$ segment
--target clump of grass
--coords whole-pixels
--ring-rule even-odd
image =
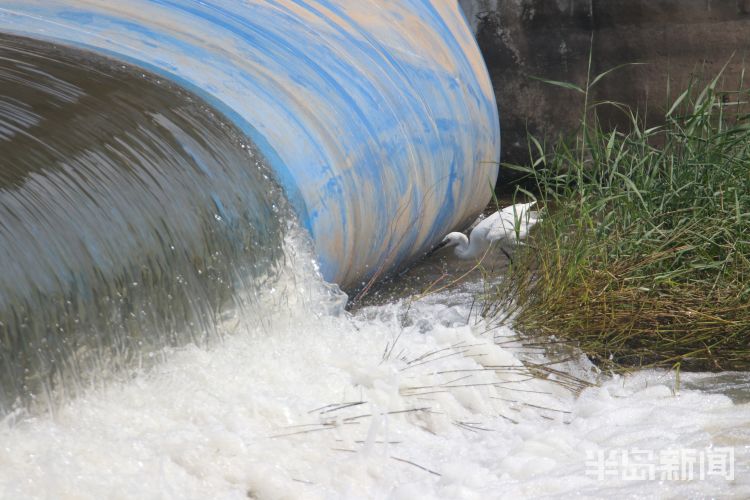
[[[621,370],[630,367],[656,366],[706,370],[750,370],[750,116],[743,111],[750,92],[740,83],[738,91],[727,92],[720,89],[721,74],[702,87],[694,83],[670,103],[661,126],[647,128],[639,114],[622,105],[609,102],[604,104],[618,107],[629,119],[629,130],[607,130],[597,117],[600,104],[588,101],[590,90],[601,78],[590,78],[586,86],[560,85],[587,95],[580,131],[573,141],[563,141],[549,148],[530,138],[533,168],[513,166],[524,171],[535,180],[549,213],[526,247],[518,251],[506,278],[495,294],[495,312],[506,311],[502,317],[524,333],[549,336],[578,345],[591,359],[608,369]]]

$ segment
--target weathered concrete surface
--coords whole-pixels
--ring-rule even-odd
[[[750,55],[750,0],[460,0],[461,5],[476,33],[493,81],[503,127],[502,147],[503,161],[521,163],[528,161],[526,131],[549,138],[574,131],[580,116],[582,103],[578,95],[528,78],[534,76],[583,84],[585,80],[590,49],[594,75],[614,66],[630,62],[644,62],[649,64],[619,70],[598,86],[594,97],[622,101],[647,112],[651,121],[658,121],[667,100],[668,79],[673,92],[683,88],[690,77],[700,74],[714,76],[731,57],[724,83],[725,88],[737,87],[743,65]],[[604,117],[616,123],[620,118],[611,112]],[[508,179],[507,171],[501,174],[501,182]]]

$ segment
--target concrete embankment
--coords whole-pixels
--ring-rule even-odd
[[[474,30],[490,71],[503,123],[502,151],[503,161],[524,163],[527,159],[526,131],[550,138],[573,131],[580,117],[581,103],[579,96],[529,78],[533,76],[582,84],[586,80],[589,52],[592,56],[592,73],[597,74],[619,64],[638,62],[649,63],[622,69],[596,87],[595,98],[616,100],[637,107],[655,122],[661,117],[670,87],[673,93],[680,92],[694,75],[714,76],[729,61],[725,74],[725,88],[737,88],[750,48],[750,0],[514,0],[501,2],[496,0],[460,0],[461,5]],[[601,115],[615,123],[620,119],[614,111]]]

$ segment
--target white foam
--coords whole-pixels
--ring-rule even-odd
[[[93,390],[50,415],[4,424],[0,432],[0,497],[5,498],[439,498],[512,498],[577,495],[594,498],[605,496],[750,496],[750,480],[747,470],[750,435],[750,406],[735,405],[727,396],[684,390],[675,396],[673,380],[657,372],[643,372],[586,389],[579,397],[557,383],[526,377],[521,359],[545,361],[544,355],[524,352],[509,330],[490,330],[473,319],[469,294],[433,295],[415,303],[401,302],[359,310],[355,315],[335,314],[341,297],[317,283],[292,280],[278,291],[284,298],[262,325],[241,319],[236,333],[211,349],[189,347],[170,354],[167,361],[148,373],[136,374],[131,381]],[[735,446],[736,481],[711,476],[705,481],[628,481],[617,477],[598,480],[585,465],[595,451],[623,448],[659,451],[677,447],[701,449],[711,446]],[[567,365],[579,377],[593,377],[590,364],[583,362]],[[314,304],[327,302],[324,314]]]

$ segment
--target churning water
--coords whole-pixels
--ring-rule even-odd
[[[305,235],[296,226],[258,153],[231,126],[191,95],[132,68],[53,46],[5,37],[0,48],[0,374],[3,418],[0,422],[0,498],[373,498],[706,497],[750,497],[750,410],[747,377],[725,374],[719,383],[709,375],[683,376],[681,383],[661,372],[641,372],[622,379],[599,373],[582,355],[552,354],[477,315],[475,300],[482,293],[482,281],[466,281],[462,287],[416,299],[395,298],[345,313],[346,296],[319,278]],[[654,468],[654,477],[643,476],[623,462],[625,457]],[[664,468],[679,456],[692,472]],[[727,466],[730,449],[733,469],[700,465],[698,458]]]

